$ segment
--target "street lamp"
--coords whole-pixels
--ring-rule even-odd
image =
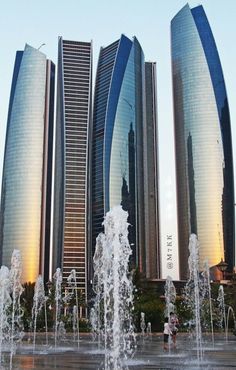
[[[225,272],[227,269],[228,265],[221,257],[221,261],[215,266],[222,272],[223,277],[223,281],[225,278]]]

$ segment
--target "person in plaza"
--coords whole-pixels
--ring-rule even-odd
[[[172,331],[171,331],[168,317],[165,318],[164,326],[164,330],[163,335],[164,333],[164,350],[167,350],[169,345],[170,334],[171,335],[172,335]]]
[[[179,323],[179,321],[177,315],[175,313],[171,312],[170,315],[169,323],[170,329],[172,333],[172,339],[174,348],[176,348],[176,339]]]

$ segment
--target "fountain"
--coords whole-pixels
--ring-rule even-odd
[[[96,242],[96,247],[93,259],[94,272],[93,283],[93,290],[95,294],[94,303],[91,309],[90,318],[91,327],[92,325],[93,338],[98,337],[98,344],[100,348],[100,345],[102,333],[101,307],[101,303],[103,298],[103,274],[104,276],[103,267],[103,259],[102,261],[103,253],[103,246],[105,243],[105,235],[102,233],[97,236]]]
[[[70,294],[69,295],[70,297],[74,295],[75,297],[75,303],[76,303],[73,307],[73,325],[74,341],[77,333],[77,345],[79,348],[79,311],[78,296],[77,281],[76,274],[76,270],[74,269],[72,269],[70,275],[69,275],[67,280],[68,282],[68,286]]]
[[[24,334],[22,321],[23,313],[20,300],[23,290],[21,283],[22,266],[21,259],[20,250],[14,250],[12,254],[11,263],[11,267],[9,276],[10,280],[12,296],[12,307],[11,320],[10,355],[10,368],[12,368],[12,359],[15,352],[15,342],[21,340]]]
[[[44,284],[43,279],[41,275],[39,275],[36,281],[35,285],[33,301],[32,314],[32,321],[34,324],[33,333],[33,347],[35,351],[36,332],[37,324],[37,319],[38,315],[44,306],[45,325],[46,341],[47,346],[48,344],[48,335],[47,322],[47,318],[46,301],[47,299],[45,295]]]
[[[133,285],[129,271],[129,258],[132,252],[128,240],[128,225],[127,221],[128,213],[122,210],[121,206],[117,206],[108,212],[103,223],[105,232],[98,237],[96,247],[94,258],[94,289],[99,298],[95,299],[94,309],[97,310],[96,316],[98,319],[97,327],[101,330],[104,338],[105,354],[105,369],[112,369],[116,370],[123,369],[124,361],[127,357],[132,355],[134,348],[135,337],[131,314],[133,307]]]
[[[167,276],[165,286],[165,301],[166,305],[165,312],[165,317],[171,318],[170,317],[170,313],[173,312],[174,314],[175,310],[176,291],[176,290],[174,285],[170,276]]]
[[[128,266],[131,253],[127,238],[127,214],[119,207],[109,212],[104,222],[105,232],[99,235],[94,256],[94,272],[93,286],[95,294],[90,314],[93,337],[77,331],[78,317],[78,307],[76,298],[77,284],[75,271],[72,270],[65,289],[62,285],[62,277],[61,270],[57,269],[54,275],[52,293],[54,300],[51,304],[53,309],[55,330],[50,333],[47,341],[48,345],[40,346],[41,338],[45,335],[36,334],[39,327],[39,313],[46,309],[46,299],[42,276],[38,277],[35,286],[33,301],[32,315],[34,340],[33,347],[29,341],[33,334],[29,332],[23,337],[21,300],[25,303],[22,293],[23,289],[20,281],[21,271],[21,258],[18,252],[14,251],[11,269],[1,266],[0,273],[0,365],[1,370],[33,368],[53,368],[57,367],[72,368],[79,367],[108,370],[139,369],[146,370],[164,368],[174,368],[178,370],[202,368],[223,368],[236,366],[236,359],[235,339],[230,330],[232,322],[236,325],[233,307],[225,305],[223,285],[219,287],[218,301],[221,312],[222,328],[226,328],[226,341],[222,341],[222,337],[215,335],[215,347],[205,348],[203,361],[203,355],[201,333],[200,309],[204,301],[204,307],[210,312],[209,270],[207,262],[201,275],[198,270],[198,243],[195,235],[190,237],[190,255],[189,260],[190,276],[185,289],[186,297],[186,305],[192,310],[195,329],[195,341],[197,345],[197,365],[196,361],[196,348],[192,346],[192,342],[184,333],[178,336],[179,345],[174,353],[163,352],[163,342],[162,335],[151,332],[151,322],[145,323],[145,315],[143,311],[140,320],[141,328],[149,340],[135,341],[132,319],[133,307],[133,285]],[[166,315],[171,312],[175,312],[175,303],[176,293],[172,280],[168,276],[165,287]],[[67,333],[64,322],[72,325],[73,333]],[[80,336],[80,346],[75,349],[74,343]],[[65,315],[62,322],[62,311]],[[46,333],[47,323],[46,319],[45,324]],[[142,311],[137,309],[136,313]]]
[[[145,313],[143,312],[141,312],[140,325],[141,330],[142,334],[142,338],[144,338],[145,334],[146,325],[145,320]]]
[[[209,320],[208,318],[210,314],[210,325],[212,342],[213,348],[214,346],[214,336],[213,319],[213,315],[212,302],[211,293],[210,274],[208,261],[205,261],[204,263],[202,275],[203,280],[202,285],[202,294],[205,311],[209,313],[209,315],[207,315],[207,323],[205,323],[206,328],[208,329],[208,325],[207,324]]]
[[[236,320],[233,308],[230,306],[229,305],[227,314],[226,327],[226,342],[228,342],[228,335],[229,319],[231,313],[233,319],[234,325],[234,335],[236,335]]]
[[[225,339],[226,337],[226,312],[224,296],[224,289],[222,285],[220,285],[218,291],[218,295],[217,299],[219,311],[219,327],[223,330],[224,328],[225,334]]]
[[[177,330],[173,324],[172,326],[171,319],[171,313],[174,313],[175,311],[176,290],[171,277],[169,276],[167,276],[165,286],[165,301],[166,305],[165,312],[165,317],[169,318],[168,319],[169,327],[170,325],[171,330]],[[169,351],[170,353],[171,345],[171,336],[169,336]],[[175,334],[174,341],[174,346],[175,344],[175,340],[176,336]]]
[[[0,270],[0,365],[2,361],[2,346],[4,342],[8,342],[9,340],[10,333],[9,316],[9,309],[12,303],[12,300],[10,294],[10,279],[9,270],[6,266],[2,266]]]
[[[54,342],[55,348],[57,347],[58,333],[59,328],[60,324],[60,317],[62,301],[62,295],[61,291],[62,287],[62,276],[61,269],[59,268],[57,268],[55,273],[53,277],[54,277],[55,285],[55,303],[56,307],[55,316],[55,335]]]
[[[148,322],[147,325],[146,331],[148,338],[152,339],[152,335],[151,322]]]
[[[63,321],[60,321],[58,327],[58,333],[57,331],[58,338],[60,342],[63,341],[65,341],[66,336],[66,332],[65,325]]]
[[[193,313],[193,322],[195,329],[195,336],[197,351],[197,355],[198,365],[203,359],[202,335],[201,326],[201,319],[200,310],[201,306],[200,293],[199,265],[199,245],[196,234],[191,234],[189,241],[189,253],[190,253],[188,261],[189,267],[189,279],[186,285],[185,290],[185,300],[186,304]]]

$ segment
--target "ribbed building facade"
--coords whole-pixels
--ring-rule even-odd
[[[232,145],[230,122],[228,103],[222,69],[213,35],[202,5],[192,9],[187,4],[174,18],[171,23],[171,36],[172,60],[174,111],[176,162],[178,220],[179,238],[180,276],[186,279],[188,272],[188,240],[191,233],[197,234],[200,244],[200,256],[201,268],[204,261],[208,260],[210,266],[216,265],[222,259],[227,262],[231,271],[235,260],[234,233],[234,197]]]
[[[63,277],[66,280],[72,269],[76,269],[78,288],[84,292],[86,299],[87,291],[87,218],[89,217],[87,195],[89,187],[88,178],[89,170],[88,166],[89,156],[89,132],[91,109],[92,63],[92,46],[91,42],[84,42],[64,40],[59,37],[58,62],[57,91],[56,145],[55,152],[55,179],[54,202],[53,252],[53,271],[58,267],[62,267]]]
[[[36,281],[38,274],[42,274],[47,282],[49,271],[50,239],[51,197],[51,183],[53,128],[53,122],[55,66],[51,61],[47,60],[45,55],[38,50],[26,45],[24,51],[18,51],[16,56],[9,105],[5,149],[2,185],[2,191],[0,221],[0,248],[1,253],[0,264],[10,266],[12,253],[14,249],[20,250],[22,258],[22,281]]]

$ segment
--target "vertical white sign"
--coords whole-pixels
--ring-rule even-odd
[[[162,211],[161,214],[161,278],[165,280],[168,275],[174,280],[179,280],[179,257],[178,248],[177,225],[176,198],[176,194],[175,185],[173,181],[170,176],[166,180],[163,185],[161,200],[161,207]]]

